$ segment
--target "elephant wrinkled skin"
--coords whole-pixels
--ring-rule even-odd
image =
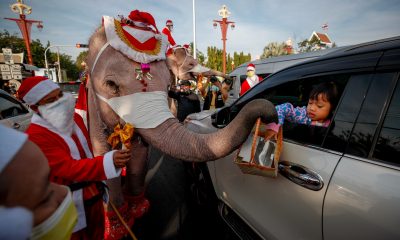
[[[143,183],[146,170],[146,165],[147,147],[146,143],[177,159],[200,162],[214,160],[227,155],[239,147],[246,139],[254,125],[257,118],[261,117],[264,122],[268,123],[273,121],[277,122],[277,117],[274,106],[268,100],[258,99],[247,104],[230,124],[217,132],[208,134],[200,134],[189,131],[175,118],[169,118],[156,127],[152,128],[135,128],[135,134],[142,138],[133,138],[133,156],[128,165],[127,172],[128,191],[134,194],[143,191]],[[104,28],[99,28],[90,39],[87,63],[92,72],[88,85],[88,103],[90,124],[89,129],[95,155],[101,155],[110,150],[110,146],[105,142],[116,124],[124,122],[110,107],[107,103],[99,99],[98,94],[107,99],[142,92],[142,86],[140,81],[135,80],[136,76],[135,68],[140,68],[140,64],[129,59],[122,53],[109,46],[104,51],[99,58],[93,70],[93,65],[98,52],[107,43]],[[153,77],[148,83],[146,92],[162,91],[166,93],[170,80],[170,70],[181,79],[193,79],[189,70],[197,65],[197,61],[187,54],[175,54],[166,61],[155,61],[150,63],[150,72]],[[117,205],[121,204],[122,189],[118,189],[121,180],[116,179],[109,181],[111,198]],[[168,108],[167,103],[164,108]]]

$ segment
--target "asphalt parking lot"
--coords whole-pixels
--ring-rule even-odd
[[[160,239],[166,240],[167,239],[238,239],[223,223],[217,212],[217,208],[206,206],[200,206],[193,202],[190,197],[190,182],[187,180],[183,162],[165,156],[163,163],[147,187],[146,194],[151,204],[149,212],[142,219],[137,219],[134,225],[133,230],[137,238],[141,240]]]

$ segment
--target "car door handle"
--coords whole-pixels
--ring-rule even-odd
[[[18,129],[22,126],[20,124],[15,122],[13,125],[14,130],[15,129]]]
[[[321,189],[324,185],[322,177],[318,174],[311,170],[303,166],[293,163],[286,161],[283,161],[279,162],[279,171],[280,173],[291,181],[301,186],[311,190],[317,191]]]

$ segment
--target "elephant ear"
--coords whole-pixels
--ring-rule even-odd
[[[122,22],[119,20],[109,16],[103,16],[103,24],[105,28],[106,36],[107,40],[111,46],[135,62],[144,63],[149,63],[154,61],[165,60],[166,56],[165,54],[168,44],[167,38],[163,34],[159,34],[154,22],[149,20],[153,19],[149,13],[142,12],[143,17],[139,14],[135,14],[135,18],[131,20],[129,19]]]

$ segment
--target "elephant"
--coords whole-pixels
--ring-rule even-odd
[[[110,199],[115,205],[120,206],[124,203],[124,196],[135,196],[143,192],[145,174],[147,170],[146,161],[149,145],[176,159],[197,162],[213,161],[229,154],[239,147],[246,139],[250,133],[257,118],[261,118],[264,123],[277,122],[277,116],[274,105],[269,101],[262,99],[255,100],[245,105],[232,122],[224,128],[210,134],[201,134],[190,131],[169,112],[167,97],[167,92],[171,77],[170,70],[180,79],[192,79],[198,68],[198,63],[194,58],[188,55],[186,50],[178,49],[166,59],[157,60],[145,64],[149,69],[150,77],[145,84],[141,81],[135,80],[140,72],[136,71],[144,65],[129,58],[122,52],[109,45],[106,35],[106,28],[102,26],[96,30],[90,38],[88,55],[86,60],[90,75],[90,80],[87,84],[88,98],[89,133],[95,157],[104,154],[111,149],[106,140],[117,124],[126,124],[126,115],[139,119],[135,125],[134,136],[131,141],[132,157],[127,166],[126,188],[123,192],[120,178],[107,181],[110,191]],[[224,74],[211,70],[207,70],[206,74],[220,75]],[[149,100],[139,100],[143,96],[154,96]],[[140,122],[142,116],[146,121]],[[123,107],[124,113],[119,112]],[[158,102],[157,106],[152,104]]]

